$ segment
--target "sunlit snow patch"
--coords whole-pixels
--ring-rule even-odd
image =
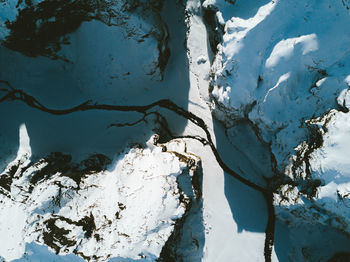
[[[0,212],[1,236],[0,254],[7,260],[23,257],[26,244],[34,242],[48,246],[51,251],[61,255],[72,254],[94,261],[107,261],[112,257],[153,260],[160,255],[161,250],[172,233],[177,219],[181,218],[187,210],[188,196],[182,192],[178,185],[178,177],[184,172],[190,172],[189,167],[194,167],[198,158],[184,152],[185,147],[180,140],[163,145],[144,148],[132,148],[125,151],[115,159],[114,164],[105,169],[96,172],[96,163],[105,162],[100,154],[81,162],[79,167],[72,163],[69,156],[59,153],[52,154],[36,163],[19,163],[9,191],[2,188]],[[25,152],[28,140],[25,136],[21,138],[21,151]],[[21,126],[21,134],[25,134],[25,127]],[[187,181],[191,185],[191,180]]]

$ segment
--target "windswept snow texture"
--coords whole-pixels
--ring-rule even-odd
[[[212,96],[216,102],[215,115],[229,125],[239,118],[249,117],[251,121],[259,127],[263,139],[267,142],[272,142],[272,151],[277,159],[278,167],[282,171],[293,149],[305,138],[307,132],[304,121],[313,117],[322,115],[329,109],[337,107],[336,100],[341,91],[347,88],[347,84],[344,80],[350,71],[349,58],[350,35],[346,26],[350,21],[350,13],[344,1],[287,1],[281,0],[267,1],[248,1],[238,0],[236,4],[231,7],[233,17],[226,17],[224,30],[223,41],[218,47],[218,51],[212,70],[214,74],[212,81]]]

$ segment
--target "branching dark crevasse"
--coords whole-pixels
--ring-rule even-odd
[[[29,106],[54,115],[62,115],[69,114],[80,111],[96,110],[119,111],[132,111],[142,113],[147,113],[148,110],[156,106],[167,109],[187,119],[202,129],[206,133],[208,144],[211,148],[219,164],[223,169],[226,172],[246,185],[255,189],[263,193],[267,193],[269,190],[262,187],[246,179],[228,167],[221,158],[212,140],[211,135],[204,121],[192,113],[178,106],[169,99],[165,99],[157,101],[148,105],[139,106],[114,105],[93,103],[89,100],[77,106],[67,109],[51,109],[44,106],[35,98],[18,89],[13,88],[7,81],[0,81],[0,83],[6,84],[10,89],[0,89],[0,91],[7,93],[4,96],[0,98],[0,102],[15,100],[24,102]]]
[[[199,136],[178,136],[178,138],[187,138],[199,140],[204,145],[209,145],[220,167],[227,173],[242,183],[260,192],[264,195],[267,205],[269,217],[265,233],[266,233],[265,247],[264,251],[265,261],[271,261],[271,256],[274,237],[274,226],[275,218],[273,202],[273,189],[263,187],[243,177],[230,168],[222,159],[214,144],[210,133],[203,119],[177,105],[169,99],[163,99],[147,105],[114,105],[93,103],[93,102],[89,100],[77,106],[67,109],[52,109],[47,107],[40,103],[37,99],[21,90],[13,88],[8,81],[0,80],[0,84],[4,84],[8,88],[0,88],[0,92],[6,93],[0,99],[0,103],[7,101],[21,101],[33,108],[55,115],[65,115],[80,111],[96,110],[117,111],[127,112],[128,111],[138,112],[144,115],[142,118],[133,123],[115,124],[110,126],[131,126],[146,120],[145,117],[153,113],[164,120],[166,119],[157,112],[146,112],[149,110],[156,107],[167,109],[188,120],[203,130],[206,135],[206,139]]]

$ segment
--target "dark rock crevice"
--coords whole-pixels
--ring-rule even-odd
[[[202,222],[202,212],[201,212],[203,203],[202,196],[202,173],[201,162],[199,161],[196,166],[192,178],[188,177],[187,180],[190,179],[192,184],[194,193],[193,197],[184,196],[185,191],[181,187],[181,183],[178,178],[178,182],[181,193],[180,202],[184,204],[186,208],[185,213],[180,219],[176,220],[173,231],[171,235],[163,247],[159,257],[156,261],[163,262],[168,262],[187,261],[191,258],[191,261],[197,261],[196,259],[200,260],[202,254],[203,244],[194,227],[203,227]],[[190,235],[192,239],[188,240],[188,227],[195,233]],[[186,256],[186,252],[190,254],[190,257]],[[197,258],[196,253],[201,253]],[[199,231],[203,234],[203,228]],[[185,243],[186,247],[180,247]],[[196,224],[192,223],[194,219]]]
[[[72,239],[67,236],[70,232],[70,230],[58,227],[56,224],[56,221],[63,221],[69,224],[81,227],[85,233],[85,238],[90,238],[96,227],[93,215],[90,212],[90,216],[86,216],[81,219],[77,221],[72,220],[61,216],[53,215],[53,217],[45,221],[44,224],[46,228],[43,233],[43,237],[44,243],[56,251],[56,255],[57,254],[66,247],[71,247],[77,244],[76,240]]]
[[[224,33],[224,26],[219,23],[216,14],[218,10],[218,8],[213,5],[209,5],[207,6],[202,8],[203,18],[204,21],[207,28],[208,36],[209,40],[210,48],[213,54],[216,54],[218,50],[217,45],[221,43],[222,41],[222,37]]]
[[[112,162],[107,156],[100,154],[95,154],[82,161],[78,164],[71,162],[72,158],[70,155],[66,155],[59,152],[53,152],[47,157],[40,160],[38,164],[43,163],[48,163],[45,167],[34,173],[30,181],[33,186],[43,179],[47,178],[55,173],[60,172],[60,176],[68,177],[75,181],[77,185],[77,190],[79,190],[81,181],[85,178],[90,174],[99,172],[106,169],[108,165]]]

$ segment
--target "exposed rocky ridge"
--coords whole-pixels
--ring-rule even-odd
[[[290,162],[285,171],[291,179],[292,183],[281,187],[281,196],[279,203],[282,209],[281,214],[287,209],[290,209],[296,220],[300,219],[306,221],[323,224],[337,229],[350,236],[349,225],[350,225],[349,214],[350,192],[347,167],[347,160],[348,150],[346,145],[348,140],[348,113],[335,110],[331,110],[321,117],[307,121],[314,129],[318,139],[311,139],[311,141],[305,141],[296,148],[297,154],[291,157]],[[348,104],[341,99],[338,99],[339,103]]]
[[[203,234],[204,227],[197,226],[201,223],[202,216],[201,214],[203,206],[202,191],[202,174],[201,163],[199,162],[197,167],[192,176],[192,181],[193,193],[188,192],[188,185],[186,186],[183,176],[178,179],[180,188],[182,192],[186,192],[187,197],[186,201],[186,211],[183,217],[178,220],[175,225],[174,230],[162,249],[160,256],[157,260],[161,262],[182,261],[192,261],[194,262],[202,260],[202,251],[204,243]],[[185,183],[180,183],[181,179]]]

